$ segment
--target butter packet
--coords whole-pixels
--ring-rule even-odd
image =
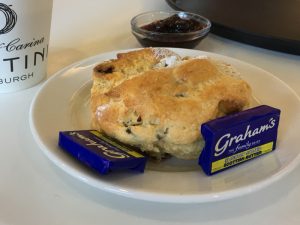
[[[238,113],[223,117],[202,124],[201,128],[201,132],[205,142],[205,146],[199,158],[199,164],[207,175],[211,175],[222,171],[244,162],[273,151],[276,147],[278,128],[280,116],[280,110],[266,105],[262,105]]]
[[[129,169],[141,172],[144,172],[145,167],[146,163],[146,157],[140,153],[108,138],[99,132],[95,130],[80,130],[76,131],[63,131],[59,132],[59,139],[58,143],[60,147],[82,163],[95,170],[101,174],[106,174],[112,171],[123,170]]]

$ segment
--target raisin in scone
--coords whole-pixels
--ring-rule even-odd
[[[147,48],[127,53],[118,54],[118,58],[98,65],[94,69],[91,97],[92,123],[94,128],[124,143],[135,146],[146,152],[159,158],[167,154],[183,159],[194,159],[198,158],[204,144],[199,129],[201,124],[215,118],[245,109],[249,106],[251,97],[251,90],[249,85],[243,80],[234,74],[234,70],[230,66],[206,57],[190,58],[184,60],[170,51]]]

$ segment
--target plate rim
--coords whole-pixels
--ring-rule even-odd
[[[35,94],[31,102],[29,112],[29,123],[31,132],[35,141],[40,149],[45,154],[47,158],[62,170],[74,178],[83,182],[97,189],[105,191],[125,197],[128,197],[134,199],[154,202],[175,203],[197,203],[214,202],[234,198],[252,193],[262,189],[279,180],[286,175],[293,171],[300,161],[300,153],[284,168],[278,171],[270,177],[255,183],[229,190],[221,191],[213,193],[197,194],[184,194],[149,192],[138,190],[126,190],[95,178],[79,171],[66,163],[62,159],[58,159],[54,153],[48,150],[46,145],[42,141],[34,123],[34,113],[35,115],[34,107],[39,97],[42,90],[51,82],[69,70],[88,63],[91,65],[98,62],[91,63],[101,57],[113,54],[141,49],[142,48],[132,48],[128,49],[116,50],[108,52],[104,52],[75,62],[59,70],[52,75],[48,79],[44,81]],[[207,54],[212,56],[226,58],[261,71],[279,82],[283,85],[295,96],[300,104],[300,98],[292,88],[276,76],[269,72],[259,67],[244,61],[228,56],[216,53],[203,51],[194,49],[172,48],[167,48],[174,51],[184,51],[202,54]],[[81,176],[77,176],[79,172]],[[100,188],[99,183],[102,187]]]

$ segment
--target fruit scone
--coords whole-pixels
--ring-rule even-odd
[[[221,116],[240,111],[250,106],[251,90],[249,85],[237,75],[236,71],[228,64],[214,60],[208,57],[182,58],[170,50],[146,48],[125,53],[118,54],[116,59],[104,62],[95,67],[93,73],[93,85],[91,91],[92,127],[122,142],[139,148],[150,155],[159,158],[169,155],[182,159],[194,159],[198,158],[204,144],[199,128],[203,123]]]

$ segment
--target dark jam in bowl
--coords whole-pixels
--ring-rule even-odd
[[[201,30],[206,26],[202,24],[198,21],[193,19],[183,19],[176,14],[172,16],[162,20],[155,21],[149,24],[143,26],[140,28],[150,31],[164,33],[186,33]]]
[[[132,28],[132,32],[141,44],[146,47],[172,47],[189,48],[193,48],[208,34],[211,25],[209,20],[199,15],[186,12],[169,13],[165,12],[151,12],[147,13],[141,14],[132,19],[131,24]],[[165,18],[162,17],[162,13],[163,14]]]

